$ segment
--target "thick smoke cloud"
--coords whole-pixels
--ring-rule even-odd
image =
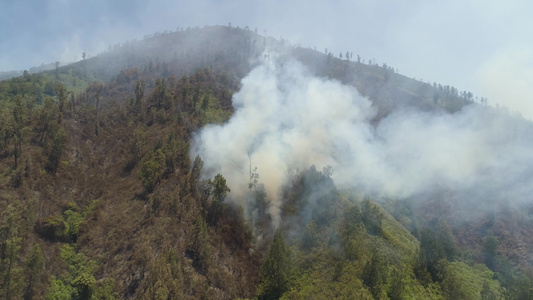
[[[250,167],[256,167],[267,192],[270,203],[269,213],[275,227],[279,222],[279,214],[282,203],[281,190],[293,174],[314,164],[319,170],[329,165],[334,168],[333,178],[338,186],[357,188],[368,194],[401,198],[429,192],[442,187],[449,188],[464,194],[474,201],[487,196],[517,200],[525,200],[533,187],[533,154],[531,150],[533,132],[530,123],[484,106],[472,105],[455,114],[419,112],[408,108],[395,112],[376,124],[371,122],[376,113],[370,100],[359,95],[356,89],[336,81],[313,76],[299,62],[289,59],[269,58],[253,70],[242,82],[242,89],[232,97],[235,113],[226,124],[207,126],[195,135],[192,154],[202,156],[208,178],[219,172],[225,176],[231,189],[231,200],[246,207]]]

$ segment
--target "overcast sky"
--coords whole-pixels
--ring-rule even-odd
[[[335,54],[349,51],[364,58],[386,63],[405,75],[426,81],[452,85],[459,89],[472,91],[475,95],[488,97],[491,103],[499,102],[527,116],[533,116],[533,47],[533,0],[490,1],[486,0],[456,0],[438,1],[416,0],[369,0],[365,1],[331,0],[260,1],[230,0],[163,0],[159,1],[131,0],[0,0],[0,71],[21,70],[55,61],[68,62],[79,60],[83,51],[90,57],[104,50],[111,45],[133,39],[142,39],[144,35],[180,27],[211,25],[226,25],[230,22],[235,26],[257,28],[259,33],[287,39],[295,44],[314,47],[321,52],[326,48]]]

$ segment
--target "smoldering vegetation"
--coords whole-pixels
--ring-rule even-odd
[[[319,170],[327,167],[338,187],[357,191],[375,198],[416,199],[434,198],[445,192],[453,192],[455,201],[480,211],[496,211],[502,207],[527,205],[531,203],[530,197],[533,187],[533,154],[530,150],[532,146],[533,127],[530,122],[485,105],[471,104],[454,113],[439,111],[421,111],[411,107],[397,109],[377,122],[372,122],[377,113],[372,101],[360,95],[355,88],[335,80],[315,76],[300,63],[286,56],[270,54],[241,81],[242,87],[233,97],[234,115],[226,124],[207,126],[196,134],[192,148],[193,155],[200,155],[205,162],[206,178],[218,173],[224,174],[232,191],[230,197],[233,202],[245,207],[249,206],[247,198],[250,168],[255,168],[266,193],[267,204],[264,208],[272,220],[272,226],[276,228],[280,221],[280,208],[284,205],[283,187],[290,183],[295,174],[314,165]],[[319,204],[328,206],[327,201]]]

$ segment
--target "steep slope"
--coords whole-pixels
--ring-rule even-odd
[[[0,83],[0,95],[5,101],[18,93],[34,98],[39,104],[45,96],[54,96],[54,84],[61,83],[71,91],[79,92],[86,88],[88,84],[94,81],[108,82],[112,80],[124,80],[119,74],[128,76],[125,70],[139,70],[152,78],[173,76],[178,78],[184,75],[189,75],[199,69],[208,68],[215,72],[222,72],[226,74],[225,82],[235,88],[241,78],[245,76],[263,55],[277,54],[296,58],[319,76],[329,77],[355,86],[361,94],[369,97],[380,111],[379,117],[384,116],[396,109],[407,106],[425,110],[438,109],[453,112],[474,101],[472,93],[462,92],[447,85],[423,83],[396,73],[393,67],[384,64],[380,66],[374,63],[366,64],[358,60],[343,59],[335,58],[331,53],[325,54],[306,48],[294,47],[286,42],[263,36],[249,30],[220,26],[208,26],[201,29],[197,27],[174,32],[157,33],[140,41],[132,41],[111,47],[107,52],[72,64],[36,74],[24,73],[27,75]]]
[[[356,87],[360,94],[368,96],[377,112],[371,124],[376,127],[389,114],[402,108],[443,114],[454,113],[473,102],[472,96],[454,89],[415,81],[395,72],[391,67],[337,58],[261,36],[249,30],[216,26],[154,35],[142,41],[126,43],[96,57],[39,74],[30,74],[0,83],[0,229],[1,289],[3,298],[56,299],[63,295],[76,299],[172,299],[176,298],[199,299],[267,298],[273,291],[284,298],[344,298],[359,294],[360,298],[473,299],[487,296],[517,298],[532,285],[531,276],[517,271],[507,259],[518,265],[524,263],[531,253],[528,230],[531,212],[514,208],[489,220],[485,214],[464,223],[457,211],[469,209],[448,193],[440,193],[442,199],[434,199],[435,193],[408,200],[382,199],[354,189],[337,189],[327,168],[320,172],[313,165],[294,173],[282,192],[279,227],[286,237],[274,231],[262,179],[252,173],[245,198],[250,204],[246,209],[228,201],[238,191],[229,191],[223,174],[204,179],[202,158],[191,159],[190,146],[195,133],[206,125],[226,123],[233,113],[232,95],[241,88],[241,79],[265,56],[295,57],[317,76],[331,78]],[[268,262],[287,261],[286,256],[294,263],[290,268],[277,269]],[[270,278],[279,270],[286,280],[279,285]],[[490,248],[491,237],[496,237],[502,244]]]
[[[249,254],[251,235],[238,212],[229,207],[217,227],[203,225],[201,195],[197,188],[198,174],[192,173],[188,153],[190,133],[202,124],[224,120],[227,116],[222,107],[226,107],[232,92],[220,81],[221,77],[208,71],[199,72],[169,84],[163,93],[164,101],[157,100],[157,90],[142,96],[137,104],[123,100],[121,104],[111,105],[109,101],[116,85],[92,85],[62,112],[53,103],[49,109],[54,112],[45,132],[43,142],[39,142],[38,126],[28,132],[27,140],[22,147],[21,161],[24,161],[24,168],[11,169],[11,159],[3,159],[2,164],[7,172],[2,177],[2,212],[7,207],[13,207],[19,216],[25,210],[30,212],[29,224],[11,223],[6,225],[14,230],[19,228],[29,233],[21,242],[18,256],[25,257],[32,244],[39,244],[47,267],[40,280],[46,283],[45,274],[54,274],[48,293],[52,295],[68,291],[70,287],[78,288],[67,293],[83,293],[89,286],[93,295],[101,293],[109,283],[118,297],[152,298],[161,289],[176,293],[198,297],[204,293],[211,298],[231,298],[253,295],[259,260],[257,254]],[[64,132],[63,148],[55,169],[47,167],[50,163],[48,143],[54,144],[57,132]],[[143,187],[139,175],[154,162],[154,153],[159,160],[146,179],[158,188]],[[80,275],[99,282],[79,284],[75,282]],[[179,271],[173,267],[171,273],[165,273],[168,264],[179,266]],[[103,103],[101,107],[95,106],[95,99]],[[79,275],[79,267],[87,272]],[[163,288],[155,285],[162,280]],[[167,100],[172,101],[166,110]],[[73,255],[81,258],[69,259]]]

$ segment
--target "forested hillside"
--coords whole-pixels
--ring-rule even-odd
[[[112,47],[106,53],[48,71],[20,76],[0,83],[0,299],[11,299],[533,299],[533,233],[533,202],[506,202],[502,195],[470,195],[486,199],[492,209],[480,210],[474,202],[464,202],[460,192],[445,184],[431,187],[432,192],[384,196],[353,185],[337,184],[351,179],[335,177],[337,170],[317,162],[293,169],[274,196],[269,187],[268,163],[257,166],[252,148],[248,149],[243,182],[230,181],[235,177],[217,169],[194,149],[202,129],[227,124],[245,104],[234,102],[252,69],[277,56],[278,71],[295,59],[313,76],[349,86],[370,101],[369,131],[377,130],[384,119],[398,111],[418,111],[446,116],[460,113],[465,107],[478,106],[497,116],[503,113],[485,106],[486,100],[446,85],[423,83],[396,73],[392,67],[364,61],[348,52],[339,57],[299,47],[240,28],[216,26],[167,32]],[[239,142],[230,138],[218,144],[221,153]],[[530,130],[529,122],[519,119],[520,129]],[[289,83],[276,83],[282,91]]]

